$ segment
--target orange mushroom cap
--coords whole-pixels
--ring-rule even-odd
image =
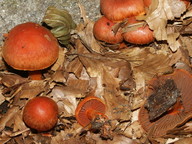
[[[48,67],[54,63],[57,60],[59,51],[59,46],[57,40],[52,34],[49,30],[38,24],[32,22],[28,22],[26,23],[20,24],[16,26],[9,32],[8,36],[5,40],[4,47],[3,45],[2,51],[2,55],[7,64],[14,68],[14,69],[32,71],[36,70],[40,70]]]
[[[76,109],[75,114],[76,120],[77,118],[78,123],[84,127],[88,125],[93,119],[91,118],[93,118],[93,114],[95,114],[104,115],[106,111],[106,107],[102,100],[97,97],[93,96],[89,96],[87,97],[79,103]]]
[[[122,42],[123,40],[122,34],[120,30],[119,30],[115,33],[113,30],[113,25],[114,27],[115,23],[108,19],[104,16],[102,17],[95,22],[93,29],[93,33],[96,39],[99,40],[112,44],[114,44]]]
[[[145,13],[144,5],[143,0],[100,0],[100,8],[102,13],[109,19],[113,21],[121,21],[126,18],[143,14]]]
[[[178,102],[173,106],[173,109],[169,110],[164,114],[158,118],[154,120],[150,121],[149,117],[149,113],[147,109],[146,109],[144,105],[141,108],[139,114],[139,121],[141,125],[145,131],[150,133],[153,137],[160,137],[166,135],[167,132],[180,125],[184,123],[192,117],[192,100],[191,102],[192,91],[191,86],[192,88],[192,75],[186,71],[181,69],[177,69],[171,74],[164,75],[157,78],[152,79],[149,83],[150,86],[156,87],[161,83],[166,81],[164,80],[170,79],[174,80],[175,83],[177,87],[181,94],[181,102],[182,103]],[[153,89],[149,88],[148,91],[147,96],[149,96],[153,93]]]

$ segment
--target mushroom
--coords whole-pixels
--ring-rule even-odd
[[[126,18],[130,17],[144,14],[145,12],[143,0],[100,0],[100,7],[102,14],[108,18],[109,19],[113,21],[121,21]]]
[[[2,55],[6,63],[13,68],[19,70],[29,71],[30,78],[33,79],[42,79],[40,70],[47,68],[50,66],[57,60],[59,51],[59,46],[57,40],[52,34],[49,30],[38,24],[32,22],[28,22],[26,23],[20,24],[16,26],[12,29],[9,31],[8,36],[5,40],[2,50]]]
[[[37,130],[38,132],[47,131],[51,129],[56,125],[58,118],[58,107],[55,101],[54,101],[50,98],[43,96],[39,97],[36,97],[30,100],[29,101],[25,106],[23,112],[23,119],[26,125],[33,129]]]
[[[99,116],[101,116],[103,118],[107,118],[105,114],[106,110],[106,107],[102,100],[97,97],[93,96],[89,96],[87,97],[80,102],[77,107],[75,112],[75,116],[77,121],[81,126],[85,127],[90,124],[93,120]]]
[[[119,30],[116,32],[114,32],[113,27],[115,24],[115,23],[111,21],[104,16],[102,17],[95,22],[93,29],[93,33],[96,39],[99,40],[112,44],[116,44],[122,42],[123,40],[122,34],[120,30]]]
[[[124,32],[123,35],[124,40],[130,43],[135,44],[147,44],[153,41],[154,41],[153,31],[151,29],[150,30],[148,25],[141,22],[137,21],[135,17],[130,17],[132,18],[128,18],[128,21],[124,29],[126,30],[126,27],[128,27],[128,31]],[[136,26],[136,28],[135,28],[131,26]],[[132,29],[129,28],[134,28]]]
[[[153,137],[161,137],[166,135],[167,131],[171,130],[176,127],[184,123],[192,117],[192,100],[191,102],[192,94],[192,88],[191,90],[192,84],[192,75],[188,72],[184,70],[180,69],[176,69],[173,73],[165,75],[163,75],[157,78],[152,79],[149,83],[147,94],[148,97],[145,103],[141,108],[139,114],[139,121],[144,130],[148,133]],[[154,119],[150,120],[148,108],[147,110],[146,106],[147,100],[148,100],[150,96],[154,94],[154,89],[151,89],[151,87],[157,88],[162,84],[166,82],[168,80],[173,80],[176,85],[177,89],[180,91],[180,95],[179,100],[177,98],[177,100],[173,106],[169,108],[162,114],[158,117]],[[175,95],[174,91],[172,94]]]

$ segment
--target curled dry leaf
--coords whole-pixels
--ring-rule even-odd
[[[178,18],[182,16],[181,15],[185,12],[187,7],[186,6],[185,2],[181,0],[168,0],[169,6],[170,4],[171,10],[172,12],[174,17]]]
[[[21,134],[24,136],[28,136],[27,135],[25,132],[26,129],[26,131],[30,129],[28,128],[27,128],[22,119],[22,112],[20,111],[21,112],[16,115],[14,121],[15,119],[13,130],[13,132],[15,132],[14,136],[16,136],[17,133],[18,135]],[[13,137],[13,134],[12,135]]]
[[[179,36],[180,35],[176,32],[168,33],[167,30],[167,24],[169,20],[174,20],[175,17],[180,17],[186,10],[186,8],[185,3],[179,0],[153,0],[146,17],[144,18],[145,20],[148,24],[150,28],[151,29],[153,30],[155,38],[159,41],[166,40],[168,43],[172,51],[175,52],[180,46],[180,45],[177,39]]]
[[[17,85],[25,82],[28,80],[26,78],[22,78],[21,76],[14,74],[1,74],[0,78],[1,76],[1,83],[7,87],[14,87],[12,86]]]
[[[84,30],[79,30],[77,34],[79,35],[80,39],[82,39],[82,40],[86,45],[90,47],[90,49],[91,49],[96,52],[100,52],[101,47],[99,45],[94,37],[93,33],[92,30],[93,32],[93,27],[94,23],[90,21],[89,21],[86,26]]]
[[[4,97],[6,97],[7,100],[11,100],[14,96],[13,103],[16,104],[16,103],[19,104],[23,105],[25,104],[18,99],[23,98],[30,98],[34,97],[44,91],[45,91],[46,85],[46,81],[29,81],[28,79],[20,77],[20,76],[13,74],[3,74],[2,77],[2,82],[6,87],[4,88],[2,93]]]
[[[174,31],[174,27],[168,27],[167,30],[167,41],[170,47],[173,52],[177,51],[181,45],[178,39],[178,37],[181,35],[179,33]]]
[[[89,53],[89,51],[82,46],[82,44],[80,40],[76,40],[74,44],[76,45],[74,46],[78,48],[73,49],[68,53],[67,57],[69,62],[65,64],[66,71],[69,73],[73,73],[77,78],[80,78],[85,71],[84,70],[83,64],[81,63],[79,59],[78,54],[87,53]]]
[[[154,31],[154,35],[157,40],[165,40],[167,39],[166,28],[167,20],[173,20],[174,18],[173,14],[169,5],[168,0],[161,0],[163,1],[158,0],[154,0],[152,3],[151,9],[150,9],[146,18],[146,21],[151,29]]]
[[[58,68],[52,76],[52,78],[51,78],[53,82],[60,83],[65,83],[66,81],[66,79],[68,75],[68,73],[63,70],[63,67],[59,67],[61,68]]]
[[[83,66],[81,62],[80,63],[79,58],[76,58],[68,64],[66,68],[67,72],[70,72],[74,73],[77,78],[79,78],[80,77],[83,70]]]
[[[24,129],[26,129],[26,126],[22,120],[22,115],[20,112],[19,114],[15,116],[15,121],[13,129],[14,132]]]
[[[86,19],[86,14],[85,10],[83,6],[79,4],[80,9],[82,17],[84,21],[84,25],[81,25],[80,27],[80,24],[78,29],[77,27],[77,33],[80,38],[84,43],[86,45],[89,47],[89,50],[97,52],[100,52],[101,47],[99,45],[94,37],[93,32],[93,30],[94,22],[90,20],[87,17]]]
[[[66,50],[62,48],[59,48],[59,53],[57,61],[55,62],[51,68],[51,70],[55,71],[61,66],[62,66],[65,60],[65,56]]]

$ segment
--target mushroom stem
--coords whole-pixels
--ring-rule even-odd
[[[87,111],[87,116],[89,120],[93,121],[97,116],[101,116],[103,118],[107,118],[107,116],[105,114],[92,109]]]
[[[37,71],[29,71],[28,73],[31,80],[42,80],[42,74],[40,70],[35,70]]]

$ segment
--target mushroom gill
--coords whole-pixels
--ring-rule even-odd
[[[188,72],[184,70],[180,69],[176,69],[173,73],[165,75],[163,75],[157,78],[153,78],[149,83],[147,94],[148,97],[145,103],[141,108],[139,114],[139,121],[144,130],[153,137],[161,137],[166,135],[167,131],[171,130],[176,127],[184,123],[192,117],[192,99],[191,101],[192,95],[192,75]],[[176,102],[169,107],[160,115],[154,119],[150,120],[149,113],[148,109],[146,108],[146,104],[148,101],[149,97],[155,93],[154,90],[157,89],[164,83],[168,80],[173,80],[176,85],[176,86],[179,91],[179,95],[176,99]],[[151,87],[155,88],[156,89],[151,89]],[[157,100],[157,105],[158,103],[158,98]],[[163,107],[163,102],[161,106]],[[162,95],[163,97],[166,95]]]
[[[103,101],[99,98],[95,96],[89,96],[87,97],[80,102],[77,107],[75,112],[75,116],[77,120],[78,123],[84,127],[85,127],[99,115],[105,117],[106,107]]]

